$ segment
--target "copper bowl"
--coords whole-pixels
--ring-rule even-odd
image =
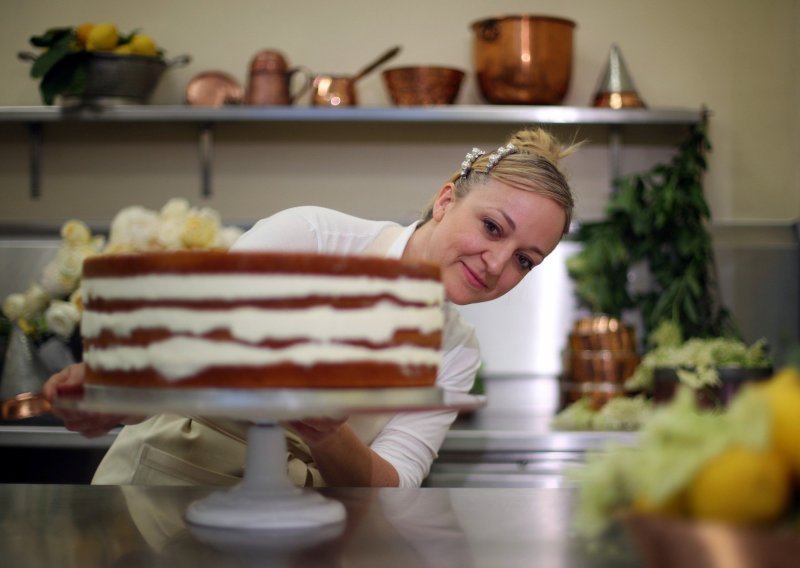
[[[465,74],[462,70],[448,67],[428,66],[410,66],[383,70],[383,79],[391,99],[396,106],[448,105],[454,103],[458,95]]]

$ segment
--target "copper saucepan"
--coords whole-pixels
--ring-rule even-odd
[[[348,106],[357,106],[358,100],[355,85],[362,78],[396,56],[401,50],[401,46],[395,46],[384,53],[375,60],[363,68],[355,76],[318,74],[313,81],[313,88],[312,105],[337,107]]]
[[[0,403],[0,419],[5,421],[20,420],[37,416],[49,413],[52,407],[50,403],[42,393],[25,392],[5,400]]]

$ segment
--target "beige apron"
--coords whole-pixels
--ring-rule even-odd
[[[136,425],[124,427],[101,462],[92,480],[92,484],[187,485],[234,485],[242,479],[246,457],[246,436],[249,423],[232,420],[209,419],[171,414],[160,414],[152,417]],[[295,435],[287,430],[287,473],[292,482],[297,486],[319,487],[325,485],[307,446]],[[369,445],[393,415],[361,415],[348,417],[347,423],[364,443]],[[363,254],[383,257],[404,228],[391,227],[381,232]]]

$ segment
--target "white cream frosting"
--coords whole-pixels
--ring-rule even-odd
[[[84,278],[82,285],[84,300],[96,297],[111,300],[179,299],[190,300],[239,300],[277,298],[301,298],[316,294],[335,295],[340,297],[388,294],[403,301],[430,304],[442,303],[444,294],[441,282],[428,279],[415,279],[404,277],[394,279],[360,276],[299,275],[277,274],[197,274],[175,275],[154,274],[121,278]]]
[[[317,363],[386,362],[402,365],[439,365],[440,353],[435,349],[405,346],[376,350],[351,345],[335,344],[300,344],[278,350],[267,349],[236,343],[211,341],[199,338],[174,337],[164,341],[153,343],[144,347],[117,347],[106,349],[87,348],[84,358],[87,364],[94,369],[110,371],[128,371],[155,368],[166,380],[177,381],[191,376],[206,368],[222,366],[261,366],[287,362],[307,366]]]
[[[253,343],[269,339],[309,338],[316,341],[327,341],[336,339],[355,340],[388,341],[399,329],[418,329],[426,334],[442,328],[443,320],[441,306],[405,307],[388,302],[382,302],[368,308],[350,309],[335,309],[328,306],[318,306],[302,309],[264,309],[244,307],[227,310],[193,310],[182,308],[158,307],[119,312],[99,312],[88,310],[84,312],[81,325],[81,334],[87,338],[97,337],[104,329],[120,336],[129,336],[133,330],[164,328],[176,333],[186,333],[199,335],[220,329],[228,330],[232,336],[240,340]]]

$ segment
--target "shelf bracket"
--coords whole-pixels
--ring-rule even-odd
[[[213,151],[214,135],[212,123],[203,123],[200,127],[198,144],[199,143],[200,178],[201,186],[201,194],[203,198],[208,199],[212,196],[213,192],[212,183],[212,171]]]
[[[31,199],[35,200],[41,198],[41,164],[43,140],[43,128],[40,122],[28,123],[29,145],[29,180],[30,184],[29,189]]]
[[[610,183],[611,193],[614,194],[619,190],[619,180],[621,176],[621,164],[622,130],[620,126],[616,125],[609,125],[609,137]]]

